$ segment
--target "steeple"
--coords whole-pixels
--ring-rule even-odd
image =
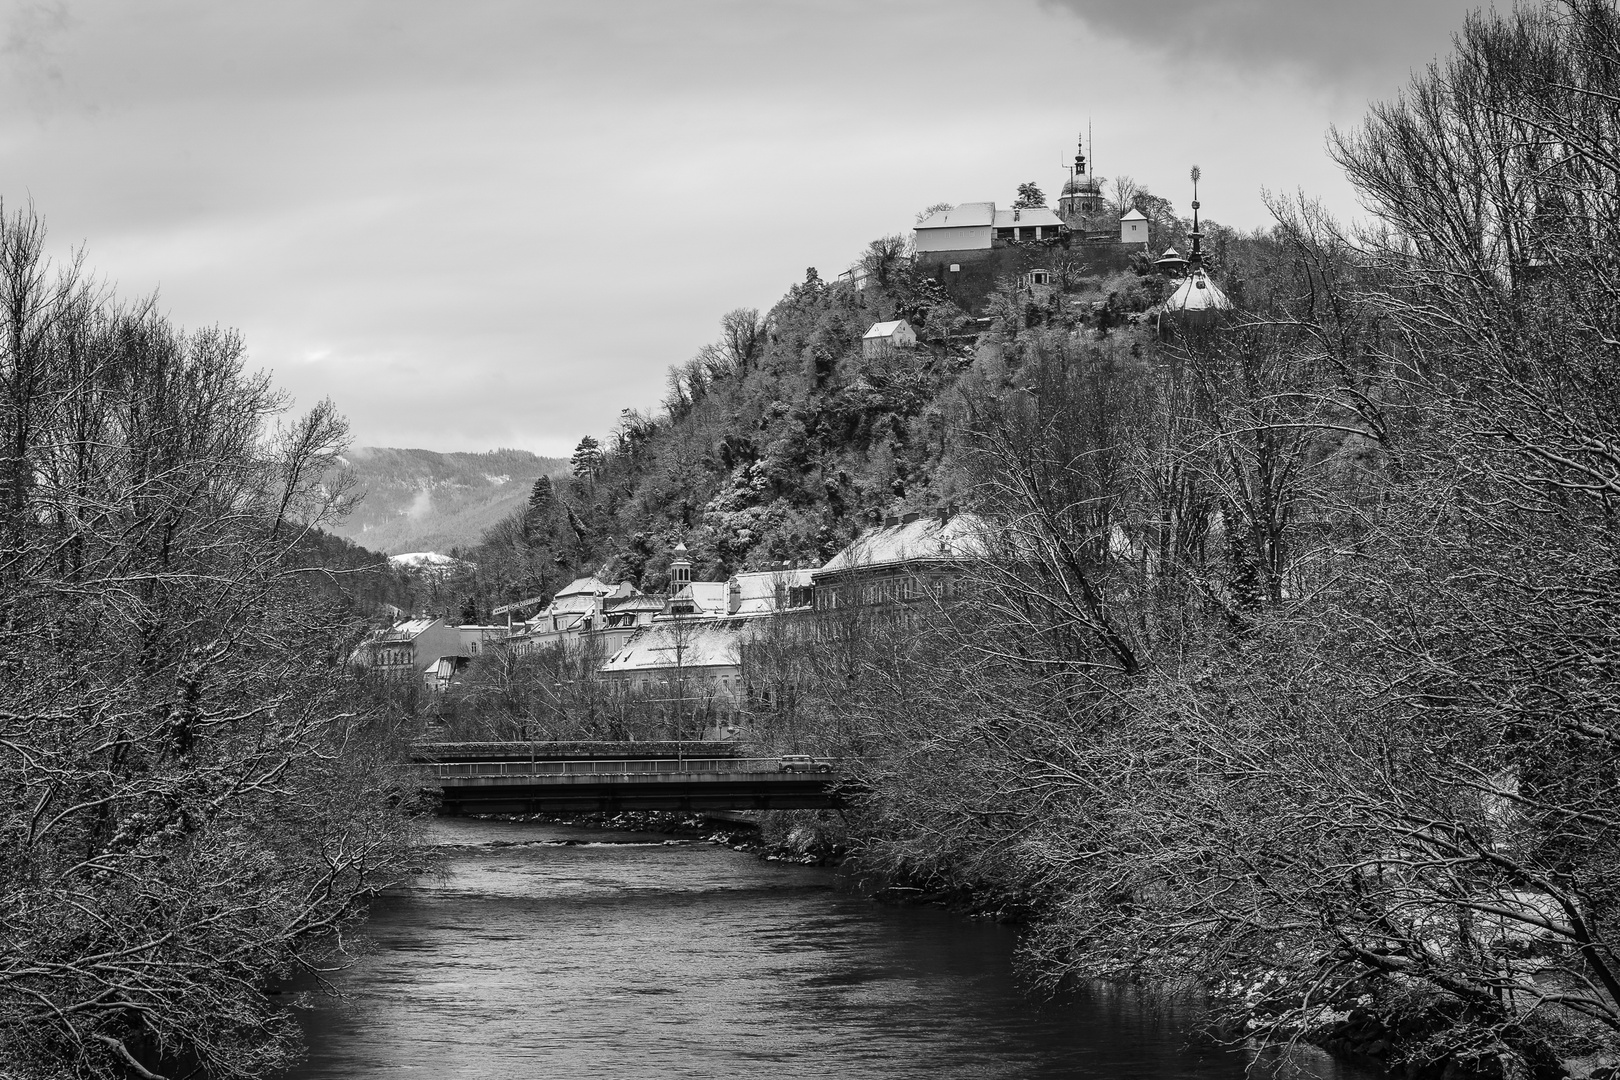
[[[1198,216],[1200,205],[1198,197],[1197,186],[1201,176],[1201,169],[1195,164],[1191,169],[1190,175],[1193,186],[1193,197],[1191,205],[1193,210],[1193,226],[1188,235],[1191,243],[1191,248],[1188,258],[1189,269],[1198,269],[1202,267],[1202,258],[1201,241],[1202,233],[1199,227]]]
[[[1165,302],[1160,319],[1161,331],[1168,325],[1180,330],[1203,330],[1215,326],[1220,311],[1232,309],[1232,303],[1216,285],[1205,268],[1201,242],[1203,233],[1199,226],[1198,213],[1201,205],[1197,196],[1197,185],[1201,177],[1201,170],[1195,165],[1190,174],[1194,186],[1193,211],[1193,225],[1188,235],[1192,247],[1185,261],[1186,275]],[[1157,262],[1161,269],[1172,273],[1181,262],[1172,249]]]
[[[1077,135],[1077,151],[1069,168],[1070,176],[1061,189],[1058,208],[1059,213],[1072,227],[1081,216],[1096,213],[1101,210],[1101,187],[1092,175],[1088,161],[1088,139],[1082,135]]]

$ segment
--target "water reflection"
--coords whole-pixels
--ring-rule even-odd
[[[931,908],[890,909],[840,891],[832,871],[769,862],[705,845],[666,845],[661,837],[590,833],[558,827],[448,820],[435,824],[437,840],[449,846],[449,873],[378,901],[366,930],[376,950],[336,980],[348,997],[342,1005],[327,1002],[304,1016],[313,1051],[300,1079],[419,1075],[492,1078],[842,1077],[1039,1078],[1235,1078],[1243,1075],[1242,1059],[1210,1047],[1195,1047],[1176,1029],[1187,1017],[1145,1008],[1124,995],[1092,994],[1054,1005],[1022,998],[1011,974],[1012,934],[1002,927],[970,922]]]

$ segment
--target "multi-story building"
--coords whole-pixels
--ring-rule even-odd
[[[354,664],[388,678],[399,679],[419,678],[443,656],[461,655],[462,641],[455,628],[447,626],[442,618],[405,619],[388,629],[378,631],[362,642],[353,657]]]
[[[984,520],[973,514],[927,515],[912,513],[886,519],[882,526],[867,530],[812,575],[813,606],[819,611],[863,605],[907,603],[950,596],[966,564],[988,553],[988,527]]]

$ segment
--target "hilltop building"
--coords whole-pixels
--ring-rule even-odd
[[[1120,243],[1125,244],[1146,246],[1149,242],[1149,220],[1139,209],[1133,208],[1120,218]]]
[[[1159,319],[1159,329],[1202,330],[1214,326],[1221,311],[1232,309],[1233,304],[1211,278],[1204,265],[1204,256],[1201,245],[1202,233],[1198,224],[1200,205],[1197,195],[1197,185],[1202,173],[1195,165],[1191,171],[1193,186],[1193,226],[1188,235],[1191,247],[1183,267],[1179,256],[1172,248],[1155,263],[1173,274],[1179,271],[1185,274],[1164,304]]]
[[[1062,186],[1058,206],[1058,213],[1072,231],[1084,231],[1088,219],[1106,210],[1100,181],[1089,170],[1084,145],[1078,147],[1069,177]]]
[[[875,323],[863,336],[862,343],[863,357],[872,358],[890,355],[898,349],[913,349],[918,341],[915,332],[906,320],[897,320]]]

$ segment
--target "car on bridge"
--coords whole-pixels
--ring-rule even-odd
[[[778,771],[782,773],[806,772],[831,773],[833,769],[833,764],[830,760],[806,754],[786,754],[780,756],[779,761]]]

